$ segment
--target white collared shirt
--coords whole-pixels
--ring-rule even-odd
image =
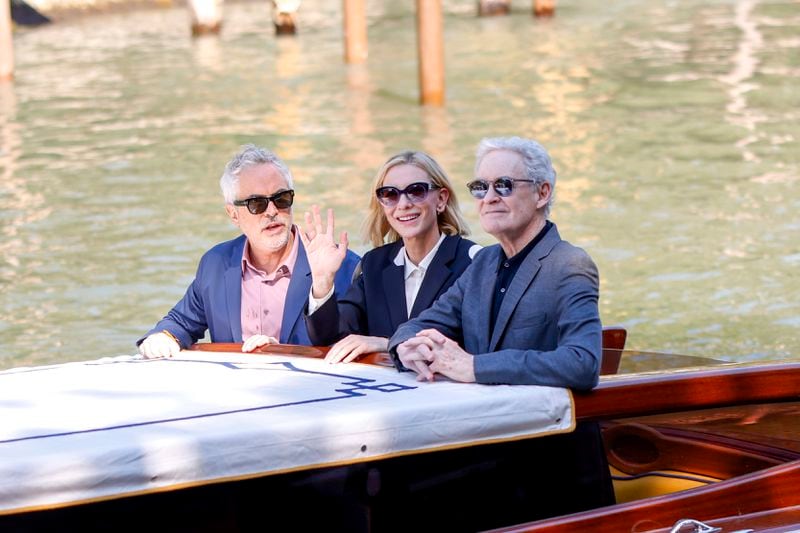
[[[407,310],[407,314],[410,318],[411,311],[422,284],[428,268],[445,237],[442,233],[439,239],[432,249],[428,253],[420,262],[419,265],[415,265],[410,259],[407,254],[404,245],[398,252],[393,261],[396,266],[404,266],[405,292]]]
[[[407,316],[410,316],[412,308],[422,284],[428,268],[446,235],[441,234],[439,240],[429,252],[422,260],[419,265],[415,265],[407,256],[404,245],[400,249],[392,262],[397,266],[404,266],[405,293],[407,308]],[[308,310],[307,314],[310,316],[329,299],[334,295],[334,287],[332,287],[327,295],[320,298],[313,298],[313,288],[309,295]],[[469,250],[470,257],[474,256],[475,252],[480,249],[480,246],[476,245]]]

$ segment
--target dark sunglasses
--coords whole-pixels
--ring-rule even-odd
[[[476,179],[466,184],[470,194],[477,199],[483,199],[488,192],[490,185],[499,197],[507,197],[511,195],[514,189],[514,182],[523,182],[536,183],[536,180],[526,179],[517,179],[505,176],[502,176],[491,182],[484,179]]]
[[[396,187],[390,186],[386,186],[376,189],[376,195],[379,201],[384,205],[388,207],[394,206],[399,202],[401,195],[405,195],[411,203],[415,204],[424,201],[429,191],[440,188],[429,183],[423,182],[416,182],[407,186],[405,189],[401,190]]]
[[[266,211],[270,202],[274,204],[277,209],[287,209],[293,205],[294,190],[286,190],[277,193],[271,196],[254,196],[246,199],[233,201],[233,205],[238,206],[246,206],[249,212],[254,215],[262,214]]]

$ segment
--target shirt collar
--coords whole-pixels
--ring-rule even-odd
[[[242,258],[242,270],[243,274],[248,269],[263,277],[270,276],[276,280],[282,277],[290,277],[296,262],[299,246],[299,239],[297,233],[296,226],[293,224],[292,229],[293,241],[291,250],[285,261],[271,275],[259,269],[253,264],[250,253],[250,245],[248,240],[245,241]]]
[[[524,248],[512,257],[508,258],[502,248],[500,248],[500,255],[497,267],[498,272],[504,264],[507,263],[513,266],[517,266],[522,263],[534,248],[544,237],[553,225],[552,221],[546,220],[544,227],[540,231]]]
[[[437,242],[424,258],[421,260],[419,265],[414,265],[412,261],[409,259],[404,246],[401,247],[394,259],[393,262],[396,266],[404,266],[404,278],[408,279],[416,270],[420,270],[423,276],[436,254],[441,244],[445,238],[445,234],[441,234]]]

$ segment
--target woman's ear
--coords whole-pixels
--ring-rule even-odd
[[[439,192],[437,202],[437,212],[440,213],[444,212],[450,195],[450,191],[446,188],[442,188],[437,192]]]

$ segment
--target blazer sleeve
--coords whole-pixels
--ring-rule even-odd
[[[353,281],[353,273],[357,267],[360,261],[360,256],[348,249],[344,261],[337,271],[334,280],[334,296],[338,299],[343,297],[350,288]]]
[[[367,330],[366,309],[366,297],[364,285],[364,276],[362,272],[353,282],[343,297],[339,300],[334,296],[330,298],[311,315],[306,314],[305,318],[310,339],[314,345],[330,345],[352,333],[366,334]]]
[[[331,345],[353,331],[348,330],[341,325],[343,319],[349,317],[348,312],[343,313],[340,304],[352,295],[358,300],[359,296],[363,308],[364,293],[363,286],[363,275],[359,275],[356,279],[352,280],[354,271],[358,268],[360,257],[349,249],[342,265],[337,272],[335,279],[334,295],[311,315],[307,315],[307,306],[303,314],[309,338],[313,345]]]
[[[206,257],[201,260],[195,278],[191,283],[182,299],[158,322],[154,328],[137,341],[137,347],[147,337],[151,334],[166,330],[177,338],[182,348],[187,348],[204,336],[208,325],[202,293],[201,286],[205,271]]]

